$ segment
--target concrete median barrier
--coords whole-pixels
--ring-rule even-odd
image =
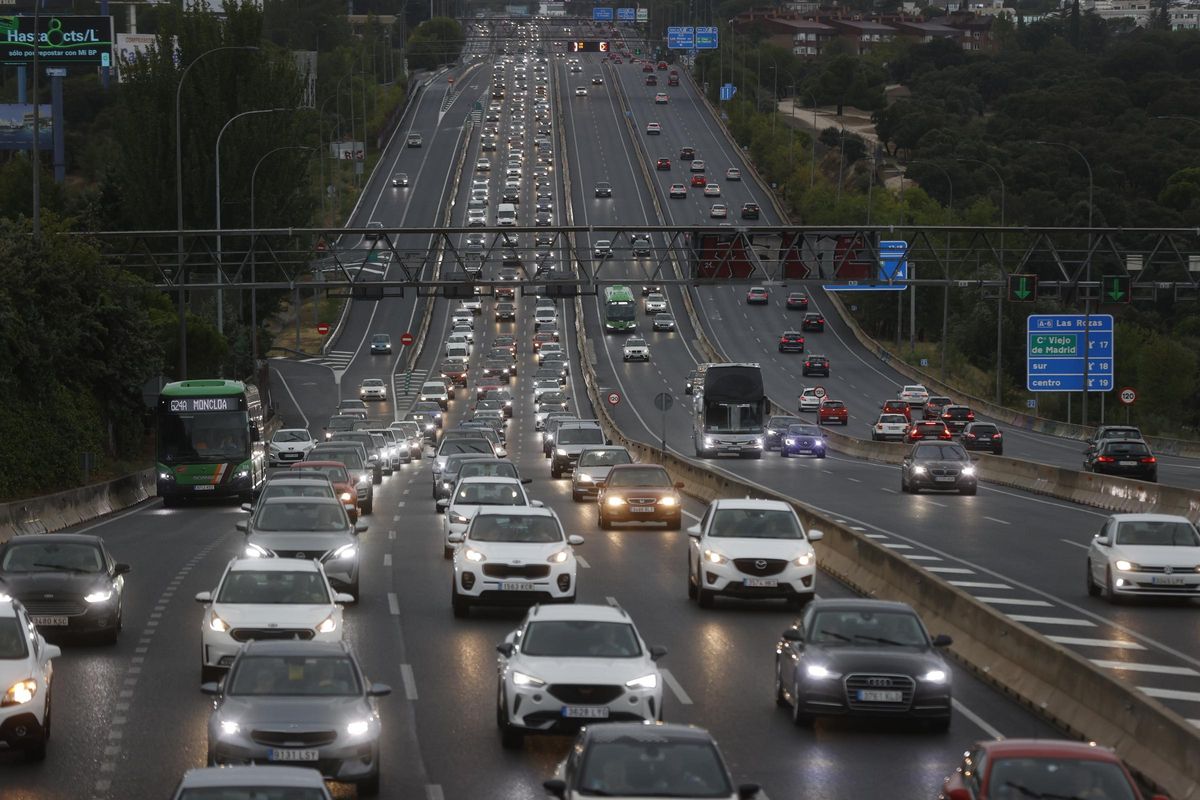
[[[155,496],[156,483],[153,469],[147,469],[120,478],[48,495],[0,504],[0,542],[6,541],[14,536],[31,533],[53,532],[130,507]]]

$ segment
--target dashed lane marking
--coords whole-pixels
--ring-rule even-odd
[[[1011,525],[1011,523],[1005,520],[989,516],[984,516],[984,520],[985,519],[995,522],[999,524],[1007,525]]]
[[[406,698],[412,702],[418,699],[418,694],[413,670],[411,664],[402,664],[400,667],[402,682],[404,686]]]
[[[1095,623],[1085,620],[1072,618],[1022,615],[1008,615],[1010,619],[1019,622],[1030,624],[1038,624],[1057,625],[1081,627],[1096,627]]]
[[[680,703],[684,705],[692,705],[693,701],[673,675],[669,669],[661,668],[660,672],[665,682]]]
[[[1047,635],[1048,639],[1060,644],[1079,646],[1102,647],[1124,650],[1146,650],[1144,646],[1135,642],[1121,640]]]
[[[1015,605],[1035,607],[1052,607],[1051,603],[1042,600],[1014,598],[994,597],[975,597],[976,600],[994,605]]]
[[[974,574],[974,571],[966,568],[929,566],[924,568],[928,570],[928,571],[940,574]]]
[[[1160,699],[1165,699],[1186,701],[1193,702],[1200,702],[1200,692],[1163,689],[1152,687],[1145,687],[1139,686],[1138,689],[1149,696]]]
[[[388,603],[390,614],[397,617],[400,613],[398,599],[397,595],[392,592],[388,592]]]
[[[960,581],[952,580],[948,582],[952,585],[962,588],[994,589],[1007,590],[1012,588],[1009,584],[990,582]]]
[[[1194,677],[1200,676],[1200,672],[1187,667],[1180,667],[1098,659],[1090,659],[1091,663],[1099,667],[1117,670]]]
[[[392,566],[392,556],[389,552],[388,554],[384,554],[383,559],[383,566],[388,567]]]

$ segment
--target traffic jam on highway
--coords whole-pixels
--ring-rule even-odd
[[[496,49],[457,69],[458,91],[477,93],[482,109],[464,155],[453,212],[468,273],[497,287],[465,300],[428,300],[429,329],[416,335],[355,303],[361,340],[346,364],[272,363],[286,400],[271,424],[252,386],[218,379],[168,384],[159,403],[159,501],[66,533],[23,534],[0,545],[0,797],[320,800],[333,797],[881,798],[1157,800],[1153,775],[1136,775],[1106,742],[1079,741],[969,670],[953,639],[908,603],[861,595],[821,567],[823,532],[792,502],[760,491],[714,494],[658,457],[658,414],[672,425],[671,457],[713,474],[785,481],[796,502],[825,500],[806,487],[851,467],[834,436],[903,446],[898,463],[872,466],[878,485],[911,497],[926,526],[970,530],[983,490],[979,458],[1003,455],[1016,433],[972,408],[910,382],[864,397],[839,380],[835,322],[805,290],[739,286],[725,302],[772,335],[757,358],[719,363],[676,358],[699,323],[684,319],[678,287],[613,283],[588,303],[571,303],[521,281],[568,270],[566,245],[552,236],[490,229],[584,223],[629,202],[601,143],[590,179],[576,151],[567,184],[563,103],[576,133],[618,105],[616,80],[661,118],[635,121],[628,147],[673,136],[669,115],[701,103],[686,71],[610,24],[568,27],[544,22],[474,24]],[[1050,602],[1016,599],[1028,622],[1058,619],[1061,644],[1080,644],[1101,619],[1134,626],[1160,606],[1193,635],[1200,587],[1200,531],[1182,515],[1089,512],[1091,528],[1071,552],[1070,603],[1101,599],[1081,622],[1036,614]],[[650,157],[666,195],[706,204],[709,220],[761,218],[758,201],[724,198],[749,170],[741,160],[709,167],[693,146],[681,146],[682,183],[668,157]],[[1084,471],[1156,481],[1157,458],[1136,426],[1104,425],[1085,443]],[[410,126],[377,192],[413,198],[428,182],[415,168],[438,133]],[[961,588],[1001,593],[1010,586],[895,539],[887,546]],[[585,244],[596,260],[626,257],[610,239]],[[768,395],[783,384],[795,412],[781,413]],[[659,245],[648,236],[625,243],[635,259]],[[395,223],[380,212],[365,211],[374,228]]]

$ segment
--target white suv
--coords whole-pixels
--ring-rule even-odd
[[[623,348],[623,359],[625,362],[636,360],[649,362],[651,360],[650,349],[647,343],[644,339],[636,338],[632,338],[627,340]]]
[[[472,605],[494,605],[531,604],[539,602],[575,602],[577,567],[573,547],[583,544],[583,537],[576,535],[567,537],[556,514],[551,509],[518,507],[511,509],[484,509],[474,516],[465,534],[449,536],[449,543],[456,546],[453,558],[452,608],[456,617],[466,617]]]
[[[816,556],[811,543],[824,537],[818,530],[806,531],[791,505],[780,501],[744,499],[718,499],[711,503],[699,523],[689,528],[688,596],[697,600],[701,608],[710,608],[718,594],[749,599],[781,597],[797,608],[813,598],[815,590]]]
[[[443,411],[447,410],[448,406],[448,402],[451,396],[447,387],[442,381],[428,381],[423,383],[419,396],[419,401],[426,401],[437,402]]]
[[[215,590],[197,593],[195,600],[205,606],[202,624],[201,682],[217,680],[222,672],[230,666],[242,644],[260,638],[294,638],[319,641],[342,641],[342,604],[355,602],[353,595],[335,592],[331,587],[322,565],[315,560],[286,558],[234,558],[228,564]]]
[[[472,518],[484,508],[500,508],[520,506],[542,508],[543,502],[529,499],[520,480],[515,478],[492,476],[472,476],[460,480],[454,488],[444,515],[445,536],[444,557],[450,559],[455,549],[449,538],[455,535],[462,536],[466,531]]]
[[[0,688],[5,692],[0,698],[0,743],[7,749],[23,749],[32,761],[43,761],[50,732],[52,660],[61,655],[60,647],[47,643],[30,620],[22,604],[0,593]]]
[[[602,721],[662,721],[663,680],[656,661],[666,655],[665,647],[648,647],[625,610],[608,605],[580,605],[570,606],[535,606],[519,626],[498,647],[498,725],[504,747],[519,747],[527,733],[567,733],[577,731],[581,725]]]

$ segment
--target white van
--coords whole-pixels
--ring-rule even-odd
[[[449,342],[445,348],[445,355],[447,359],[469,361],[470,353],[470,346],[464,342]]]
[[[516,205],[512,203],[502,203],[498,206],[497,217],[497,226],[515,226],[517,223],[517,212]]]

